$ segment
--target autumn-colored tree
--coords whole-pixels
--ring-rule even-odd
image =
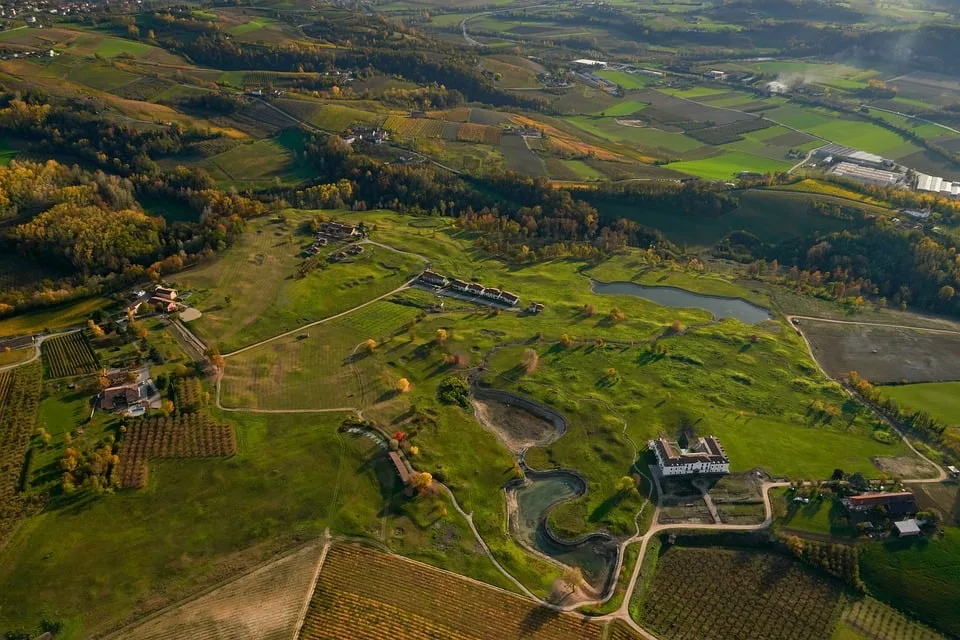
[[[448,336],[447,331],[441,328],[436,330],[436,340],[438,344],[443,345],[446,343]]]
[[[609,318],[611,322],[616,323],[622,322],[626,317],[623,311],[618,307],[613,307],[609,313]]]
[[[573,341],[567,333],[563,333],[560,338],[560,343],[563,347],[567,348],[572,347]]]
[[[629,476],[623,476],[617,481],[616,486],[618,493],[623,494],[631,493],[636,490],[636,484],[633,478]]]
[[[372,353],[376,348],[378,346],[377,343],[374,339],[370,338],[365,341],[364,346],[368,353]]]
[[[103,329],[91,319],[87,323],[89,329],[94,337],[98,338],[102,337],[106,334]]]
[[[411,384],[407,378],[402,378],[397,381],[395,388],[398,393],[405,393],[409,391],[411,387]]]
[[[596,316],[596,307],[591,304],[585,304],[582,308],[582,313],[588,317]]]
[[[102,374],[97,377],[97,385],[99,390],[102,391],[110,387],[110,382],[109,378],[105,375]]]
[[[682,333],[685,329],[685,325],[679,320],[675,320],[668,328],[668,332],[672,334],[678,334]]]
[[[408,452],[410,455],[415,457],[420,455],[420,450],[418,446],[411,446]]]
[[[161,409],[165,416],[168,416],[172,414],[174,410],[174,403],[170,400],[164,400],[161,404]]]
[[[411,485],[417,492],[419,494],[423,494],[431,489],[433,481],[432,473],[426,472],[415,472],[410,476]]]

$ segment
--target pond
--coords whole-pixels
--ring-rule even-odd
[[[593,292],[602,295],[630,295],[648,300],[660,305],[675,308],[698,308],[707,310],[717,319],[734,318],[746,324],[754,324],[773,318],[768,310],[739,298],[732,298],[695,293],[687,290],[668,286],[651,286],[641,285],[630,282],[616,282],[606,283],[593,280],[592,285]]]
[[[592,534],[572,544],[564,543],[548,532],[546,522],[547,514],[555,505],[583,494],[586,488],[583,480],[573,473],[561,471],[538,472],[527,470],[528,483],[515,489],[517,505],[516,532],[519,538],[529,546],[566,565],[580,568],[586,582],[599,592],[604,592],[610,583],[617,563],[619,549],[613,538],[600,534]]]

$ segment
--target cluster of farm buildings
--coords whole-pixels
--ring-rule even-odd
[[[329,221],[321,223],[311,246],[306,249],[306,253],[311,256],[315,255],[332,240],[337,241],[342,241],[351,240],[362,236],[363,234],[357,226],[351,224],[334,221]],[[362,253],[362,247],[358,247],[359,251],[351,252],[352,253]]]
[[[885,187],[909,188],[920,192],[931,193],[954,198],[960,196],[960,182],[953,182],[940,177],[913,171],[902,165],[897,164],[893,160],[838,144],[829,144],[815,150],[815,154],[831,174],[867,185]]]

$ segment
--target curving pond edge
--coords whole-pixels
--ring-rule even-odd
[[[576,470],[566,469],[537,470],[528,466],[525,461],[526,446],[518,453],[514,451],[517,461],[524,473],[524,478],[512,480],[504,486],[506,500],[508,526],[511,536],[525,549],[559,566],[575,566],[581,570],[586,581],[596,597],[605,598],[615,588],[617,570],[620,564],[621,547],[616,538],[607,532],[600,531],[592,532],[573,540],[565,539],[551,530],[548,521],[549,515],[559,504],[582,497],[587,491],[588,481]],[[474,385],[472,389],[473,400],[493,400],[512,407],[518,407],[553,424],[555,429],[551,437],[542,439],[532,446],[546,446],[562,437],[567,432],[567,422],[562,414],[540,403],[514,393]],[[524,528],[523,493],[536,490],[536,486],[556,482],[566,485],[560,495],[537,506],[532,511],[533,528]],[[493,431],[504,446],[511,450],[499,432],[478,415],[474,404],[475,415],[482,426]]]
[[[628,295],[641,298],[662,306],[673,308],[694,308],[706,310],[717,320],[728,318],[734,318],[746,324],[754,324],[773,319],[772,311],[740,297],[730,297],[699,293],[678,287],[666,285],[643,285],[627,281],[602,282],[591,278],[591,291],[598,295]]]

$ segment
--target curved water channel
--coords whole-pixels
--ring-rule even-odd
[[[678,308],[698,308],[707,310],[717,319],[734,318],[746,324],[754,324],[771,319],[772,315],[768,310],[742,299],[702,294],[671,286],[650,286],[627,282],[603,282],[591,280],[593,292],[602,295],[630,295],[642,298],[663,306]]]
[[[477,420],[496,435],[503,445],[515,454],[525,476],[524,480],[514,482],[506,487],[510,533],[522,544],[558,563],[579,568],[585,580],[596,594],[605,594],[613,584],[620,551],[617,541],[605,532],[591,533],[577,540],[564,540],[550,531],[547,518],[552,509],[562,503],[582,496],[587,490],[587,481],[575,471],[564,469],[540,471],[529,468],[524,461],[525,451],[532,446],[545,446],[563,436],[566,431],[566,420],[558,413],[540,404],[508,392],[475,387],[472,400]]]

